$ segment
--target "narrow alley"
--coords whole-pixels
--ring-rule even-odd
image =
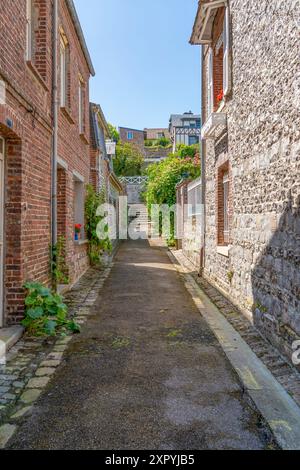
[[[121,245],[111,272],[94,306],[93,311],[81,334],[73,338],[58,369],[29,415],[22,418],[18,430],[6,447],[12,449],[163,449],[270,449],[276,447],[267,426],[243,391],[238,378],[213,334],[200,314],[168,256],[166,250],[147,241],[130,241]]]

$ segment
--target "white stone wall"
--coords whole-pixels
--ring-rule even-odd
[[[300,193],[300,0],[231,0],[232,36],[232,94],[224,109],[228,117],[228,144],[225,138],[216,149],[211,141],[206,146],[207,177],[206,208],[206,259],[205,276],[224,289],[238,305],[248,312],[252,312],[254,321],[269,339],[279,346],[289,357],[293,340],[300,334]],[[233,218],[231,230],[232,247],[227,258],[217,253],[216,214],[216,162],[227,151],[231,163],[233,180]],[[208,65],[205,59],[204,71]]]
[[[185,256],[193,263],[195,267],[200,267],[201,238],[201,220],[199,216],[195,217],[187,217],[184,223],[184,233],[182,241],[182,249]]]

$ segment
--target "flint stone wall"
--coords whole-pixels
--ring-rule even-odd
[[[206,147],[207,177],[206,206],[206,239],[205,276],[224,291],[247,315],[251,316],[264,335],[290,359],[292,354],[292,342],[300,336],[300,114],[300,2],[296,0],[273,1],[265,0],[231,0],[230,5],[232,26],[232,95],[228,100],[224,109],[228,117],[228,143],[224,148],[215,146],[215,142],[207,141]],[[229,160],[232,172],[232,221],[230,229],[230,248],[228,257],[218,254],[216,226],[216,169],[219,158]],[[204,83],[206,83],[207,59],[206,54],[204,65]],[[203,96],[204,108],[207,99]]]

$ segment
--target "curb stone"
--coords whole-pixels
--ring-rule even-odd
[[[7,443],[13,435],[16,430],[16,425],[6,424],[0,427],[0,449],[4,449]]]

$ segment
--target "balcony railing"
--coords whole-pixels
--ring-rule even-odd
[[[225,113],[212,113],[208,119],[202,127],[201,132],[201,136],[203,140],[209,139],[213,139],[214,140],[218,138],[224,133],[227,128],[227,114]]]

